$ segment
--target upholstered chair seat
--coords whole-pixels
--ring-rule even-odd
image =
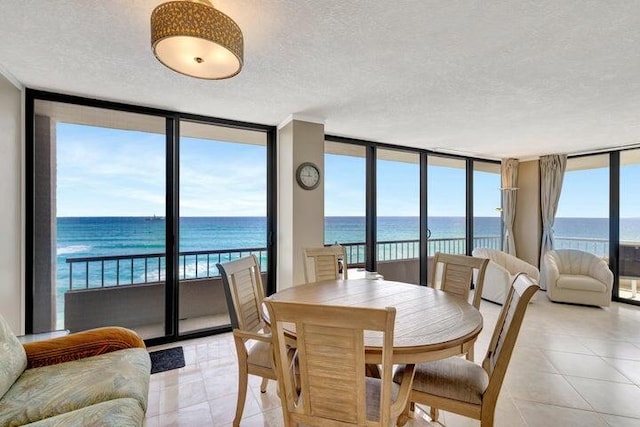
[[[413,386],[414,391],[440,396],[448,399],[480,405],[482,401],[482,397],[489,384],[489,377],[486,371],[479,365],[467,361],[457,356],[452,358],[421,364],[414,377]],[[398,369],[394,376],[394,381],[400,382],[402,372]]]
[[[271,344],[261,341],[255,341],[252,346],[248,349],[247,354],[247,361],[249,364],[263,367],[267,369],[272,369],[272,351]]]

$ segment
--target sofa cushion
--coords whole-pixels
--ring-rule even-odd
[[[76,427],[93,426],[110,427],[133,426],[142,426],[145,414],[137,400],[129,398],[122,398],[100,403],[32,423],[27,425],[31,427]]]
[[[599,292],[601,293],[606,292],[607,288],[603,283],[591,277],[583,275],[579,275],[561,274],[557,280],[556,285],[558,288],[574,290],[585,291]]]
[[[132,398],[136,400],[143,411],[146,411],[150,373],[150,357],[145,349],[135,348],[122,350],[74,361],[37,368],[27,369],[14,384],[0,401],[0,426],[19,425],[37,421],[93,405],[97,403],[120,398]]]
[[[27,358],[23,347],[16,337],[3,317],[0,314],[0,399],[6,393],[26,368],[27,364]]]

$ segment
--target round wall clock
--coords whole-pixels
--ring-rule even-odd
[[[320,171],[317,165],[313,163],[309,162],[304,162],[297,167],[296,174],[296,179],[301,188],[308,190],[313,190],[319,185],[320,181]]]

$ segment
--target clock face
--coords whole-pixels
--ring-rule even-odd
[[[296,178],[299,185],[304,189],[311,190],[315,188],[319,185],[320,181],[320,173],[319,169],[315,164],[307,162],[308,163],[302,163],[298,168],[296,172]]]

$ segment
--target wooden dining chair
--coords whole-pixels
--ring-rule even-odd
[[[327,280],[348,279],[347,265],[344,247],[339,245],[316,248],[305,248],[303,251],[303,256],[305,279],[306,283]]]
[[[262,315],[262,302],[264,298],[264,289],[262,283],[259,263],[255,255],[249,256],[222,264],[218,263],[217,267],[221,274],[237,352],[239,380],[236,412],[233,425],[238,426],[241,420],[246,398],[248,379],[249,374],[263,377],[260,390],[265,393],[269,379],[277,380],[276,372],[273,366],[271,335]]]
[[[438,420],[438,409],[444,410],[480,420],[482,427],[489,427],[493,426],[496,403],[525,313],[529,301],[539,288],[536,282],[524,273],[520,273],[514,280],[496,324],[488,350],[481,366],[459,357],[453,357],[443,360],[419,364],[415,368],[415,375],[409,401],[403,413],[399,418],[398,425],[402,426],[406,423],[410,408],[414,402],[431,406],[430,414],[433,421]],[[402,381],[404,374],[399,369],[393,379],[398,382]]]
[[[483,258],[479,258],[462,255],[449,254],[437,252],[434,257],[431,275],[430,286],[461,298],[468,302],[472,283],[474,276],[474,270],[477,271],[475,282],[475,291],[472,305],[479,310],[486,269],[490,260]],[[472,344],[466,354],[467,359],[473,361],[474,359],[474,348]]]
[[[276,301],[267,297],[265,301],[271,321],[283,414],[286,427],[301,424],[315,426],[388,426],[404,409],[411,386],[413,374],[411,364],[398,377],[399,385],[392,382],[393,333],[396,313],[394,308],[379,309]],[[364,339],[365,331],[377,331],[382,333],[383,340],[381,373],[383,378],[369,378],[365,376],[365,350]],[[285,327],[291,328],[291,324],[295,324],[295,333],[297,341],[297,368],[293,368],[288,356],[287,335]]]

